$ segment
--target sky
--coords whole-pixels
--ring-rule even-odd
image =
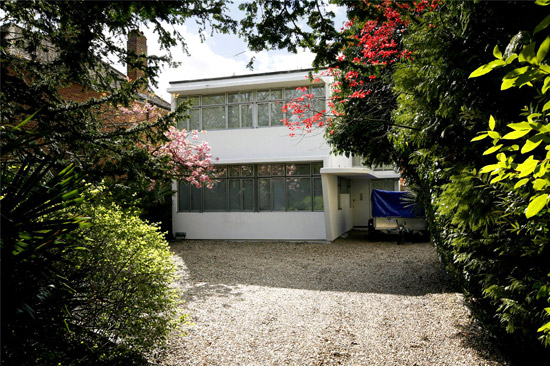
[[[312,53],[306,50],[302,50],[295,54],[284,51],[264,51],[257,53],[250,51],[247,47],[246,43],[235,35],[216,34],[202,42],[194,24],[187,24],[176,28],[184,37],[188,44],[189,56],[184,53],[180,46],[171,49],[172,56],[175,61],[181,62],[180,66],[176,68],[163,67],[158,78],[158,87],[153,87],[154,93],[170,102],[170,94],[166,91],[170,81],[179,81],[267,72],[303,69],[310,68],[314,57]],[[166,50],[160,50],[157,38],[152,30],[144,27],[141,30],[147,38],[148,54],[160,55],[165,54]],[[343,21],[343,10],[334,8],[338,21]],[[252,57],[255,57],[254,69],[249,71],[246,67]],[[112,65],[126,75],[126,66],[121,64]]]
[[[181,63],[180,67],[174,68],[163,67],[158,79],[159,85],[154,91],[158,95],[169,101],[171,96],[166,91],[170,81],[176,81],[228,76],[265,72],[310,68],[314,57],[310,51],[302,50],[297,54],[293,54],[283,51],[265,51],[258,53],[250,51],[244,42],[234,35],[216,35],[201,42],[199,35],[184,26],[179,29],[184,36],[188,43],[189,57],[179,47],[171,50],[173,59]],[[156,37],[151,30],[142,29],[148,41],[148,54],[161,54]],[[252,57],[255,57],[254,71],[245,68]]]

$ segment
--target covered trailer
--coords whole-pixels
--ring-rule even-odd
[[[395,232],[400,234],[403,240],[406,232],[424,232],[426,229],[426,223],[424,210],[417,207],[412,200],[409,192],[395,191],[388,191],[373,189],[371,194],[372,210],[372,222],[369,226],[372,230],[388,232]]]

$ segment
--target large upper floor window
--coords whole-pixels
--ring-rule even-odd
[[[212,189],[204,188],[197,188],[184,181],[180,181],[178,185],[178,212],[249,211],[323,211],[323,205],[322,186],[320,172],[322,162],[289,164],[281,163],[272,163],[249,165],[236,165],[218,166],[217,170],[219,174]]]
[[[295,87],[289,88],[275,88],[246,91],[179,97],[176,102],[189,101],[191,105],[188,119],[179,121],[177,128],[191,130],[209,130],[251,128],[275,126],[282,126],[285,118],[292,119],[290,112],[284,113],[281,107],[295,98],[304,94]],[[320,111],[325,109],[326,97],[324,83],[307,86],[307,93],[315,95],[312,101],[312,109]]]

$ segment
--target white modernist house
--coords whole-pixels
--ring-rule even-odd
[[[186,182],[174,182],[175,195],[173,201],[173,233],[185,233],[187,239],[263,239],[286,240],[333,240],[354,227],[366,227],[371,216],[370,194],[372,189],[400,190],[399,175],[391,167],[384,169],[374,169],[360,165],[360,159],[332,155],[321,131],[293,137],[280,120],[287,117],[280,107],[295,97],[303,94],[295,88],[305,86],[316,96],[313,105],[323,109],[330,91],[328,78],[311,85],[307,78],[309,70],[301,70],[172,82],[168,90],[172,95],[172,109],[182,100],[191,100],[193,104],[189,120],[180,122],[179,128],[206,130],[205,138],[212,147],[212,155],[220,159],[216,163],[222,173],[213,189],[192,187]]]

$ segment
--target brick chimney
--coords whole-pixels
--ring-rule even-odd
[[[143,66],[147,66],[147,40],[141,31],[137,30],[133,30],[128,34],[127,47],[127,52],[129,56],[138,56],[141,63],[142,61]],[[127,65],[127,75],[130,81],[134,81],[144,76],[144,71],[133,68],[129,65]],[[145,85],[144,87],[139,90],[142,92],[146,92],[147,88]]]

